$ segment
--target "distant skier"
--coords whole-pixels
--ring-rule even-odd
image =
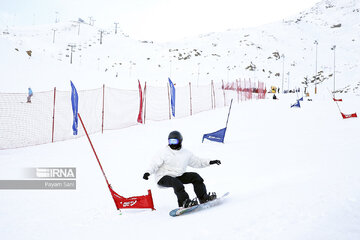
[[[28,90],[27,103],[31,103],[31,98],[33,95],[32,89],[29,87]]]
[[[198,173],[192,172],[186,172],[187,165],[196,168],[202,168],[214,164],[220,165],[222,161],[218,160],[203,159],[196,157],[193,153],[181,147],[183,138],[180,132],[176,131],[172,131],[168,137],[168,145],[161,151],[159,155],[155,157],[147,172],[142,176],[145,180],[149,179],[150,174],[155,174],[155,179],[158,185],[165,187],[172,187],[177,197],[179,207],[190,207],[198,204],[196,199],[190,201],[189,196],[185,191],[184,184],[193,184],[195,193],[200,203],[204,203],[216,199],[216,193],[207,194],[206,185],[205,187],[204,181]]]

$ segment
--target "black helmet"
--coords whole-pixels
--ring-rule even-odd
[[[169,134],[168,139],[168,143],[170,148],[174,150],[180,150],[182,146],[182,142],[183,138],[180,132],[176,131],[173,131]]]

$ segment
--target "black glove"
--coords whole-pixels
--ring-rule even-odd
[[[212,160],[208,163],[210,163],[210,165],[215,164],[220,165],[221,163],[221,161],[219,160]]]
[[[143,179],[148,180],[150,175],[151,174],[147,172],[143,175]]]

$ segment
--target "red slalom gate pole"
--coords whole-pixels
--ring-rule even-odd
[[[153,210],[155,210],[151,192],[151,190],[148,190],[148,195],[135,197],[125,198],[116,193],[112,188],[108,181],[106,176],[99,159],[91,141],[84,124],[79,113],[78,112],[78,116],[83,127],[92,149],[97,160],[101,170],[105,179],[112,197],[115,203],[117,210],[119,210],[123,208],[150,208]]]
[[[108,186],[110,187],[110,185],[108,181],[106,176],[99,159],[95,150],[92,143],[90,138],[85,127],[85,126],[79,113],[78,112],[78,116],[82,125],[89,142],[96,158],[97,160],[104,177]]]

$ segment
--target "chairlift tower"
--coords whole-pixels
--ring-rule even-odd
[[[72,64],[72,54],[74,51],[75,46],[76,48],[76,44],[68,44],[68,47],[70,47],[70,64]]]
[[[335,68],[336,64],[335,66],[335,61],[336,57],[335,59],[336,53],[335,55],[336,49],[336,45],[335,45],[330,49],[333,50],[334,54],[333,57],[334,55],[333,64],[334,71],[333,76],[334,82],[333,91],[334,97],[335,95]]]
[[[52,29],[53,33],[53,43],[55,43],[55,32],[58,30],[56,29]]]
[[[117,27],[119,23],[117,22],[113,23],[115,24],[115,34],[117,34]]]
[[[104,31],[105,30],[101,30],[99,31],[100,35],[100,39],[99,40],[101,45],[102,43],[102,38]]]

